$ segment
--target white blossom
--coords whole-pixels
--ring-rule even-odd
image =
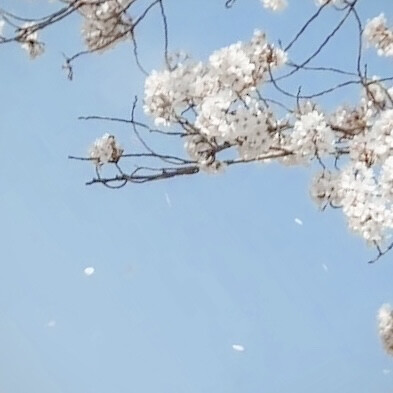
[[[22,26],[20,35],[19,40],[23,49],[27,51],[32,60],[41,55],[44,51],[44,44],[38,41],[38,34],[37,25],[32,22],[28,22]]]
[[[384,198],[389,202],[393,202],[393,156],[389,156],[383,164],[382,166],[380,180],[381,192]]]
[[[109,162],[117,162],[120,158],[124,150],[118,145],[116,140],[114,136],[107,133],[101,137],[96,140],[91,147],[89,156],[95,164],[97,166],[101,166]]]
[[[210,57],[209,62],[213,73],[225,87],[230,87],[238,94],[244,95],[262,82],[268,74],[268,70],[281,66],[286,63],[287,59],[286,53],[280,49],[276,48],[267,42],[265,34],[258,30],[256,30],[250,42],[245,44],[240,42],[214,52]]]
[[[281,11],[285,9],[288,5],[288,4],[287,0],[261,0],[264,7],[264,8],[269,9],[276,12],[277,11]]]
[[[249,102],[247,108],[242,107],[235,111],[234,114],[228,114],[228,120],[230,124],[233,124],[234,130],[234,134],[238,143],[238,148],[239,156],[244,159],[251,159],[259,157],[269,152],[270,149],[273,144],[273,138],[269,131],[269,119],[271,115],[260,108],[257,102]]]
[[[305,160],[308,160],[316,156],[320,157],[332,151],[335,137],[333,132],[326,122],[324,115],[316,110],[311,110],[313,111],[301,115],[296,121],[294,125],[294,129],[290,136],[290,142],[288,147],[293,153],[295,155]]]
[[[233,140],[236,136],[234,133],[234,124],[230,121],[228,121],[228,116],[229,109],[232,103],[236,98],[233,92],[229,90],[222,90],[215,95],[205,98],[199,106],[198,109],[198,113],[195,120],[195,126],[199,129],[201,133],[209,137],[209,138],[216,137],[220,138],[221,140],[226,139]]]
[[[378,143],[378,148],[377,152],[382,160],[389,156],[393,151],[393,109],[389,109],[382,112],[379,117],[375,122],[370,133],[372,137],[374,137]]]
[[[240,42],[237,43],[229,46],[230,47],[223,48],[215,52],[210,56],[209,61],[213,74],[217,77],[224,86],[232,89],[237,92],[241,92],[249,86],[254,84],[253,72],[256,67],[246,50],[245,46]]]
[[[206,138],[201,135],[191,135],[186,138],[185,145],[185,149],[189,155],[191,159],[203,164],[203,165],[207,165],[211,164],[214,160],[213,151],[214,151],[213,147]]]
[[[376,162],[382,162],[393,153],[393,109],[388,109],[379,113],[374,120],[373,124],[367,129],[355,136],[349,145],[350,149],[351,160],[364,162],[370,166]]]
[[[342,130],[343,133],[349,135],[355,135],[365,130],[368,124],[369,120],[370,113],[366,113],[367,109],[364,105],[360,105],[362,106],[352,108],[346,107],[338,107],[329,117],[329,123],[331,127],[337,130]]]
[[[312,199],[317,203],[320,208],[325,208],[327,204],[331,203],[333,206],[337,207],[341,204],[341,199],[338,191],[338,187],[339,173],[333,173],[327,170],[324,170],[316,175],[313,179],[310,189],[310,194]]]
[[[377,50],[378,55],[383,56],[393,56],[393,30],[387,27],[387,20],[382,12],[380,15],[368,21],[364,29],[363,35],[370,45],[373,45]]]
[[[108,49],[118,42],[125,39],[130,35],[132,26],[132,20],[127,16],[125,12],[127,8],[132,2],[132,0],[107,0],[103,2],[98,2],[94,0],[87,0],[80,9],[84,19],[82,30],[85,42],[89,50],[94,51],[100,51]]]
[[[385,304],[381,306],[378,312],[377,321],[378,319],[378,327],[379,335],[385,350],[388,354],[393,356],[393,310],[389,304]]]
[[[144,111],[155,118],[156,124],[168,125],[178,120],[181,113],[192,105],[197,113],[199,127],[204,128],[204,119],[211,119],[210,126],[205,128],[206,133],[215,133],[214,127],[219,126],[221,122],[225,120],[222,112],[228,110],[233,101],[245,96],[259,85],[267,75],[269,69],[273,69],[283,65],[287,60],[285,52],[267,43],[265,35],[257,30],[250,42],[246,43],[239,42],[216,51],[209,57],[209,61],[205,64],[188,61],[177,64],[172,70],[154,71],[148,76],[145,82],[145,90]]]
[[[205,77],[206,70],[201,63],[195,64],[190,62],[186,64],[178,64],[176,68],[171,71],[165,70],[161,72],[154,71],[145,79],[145,93],[144,108],[145,112],[155,117],[155,122],[157,125],[161,124],[168,125],[177,121],[182,111],[189,105],[196,103],[200,103],[205,94],[209,91],[214,91],[214,82]]]
[[[378,183],[373,170],[360,162],[348,164],[346,169],[342,171],[339,182],[339,188],[338,192],[340,196],[343,212],[347,217],[350,229],[362,236],[370,245],[377,244],[383,244],[386,239],[386,231],[393,227],[393,214],[391,209],[386,204],[385,199],[381,196]]]
[[[207,138],[201,135],[192,135],[187,137],[184,146],[191,159],[196,161],[201,169],[206,172],[215,174],[220,173],[225,170],[227,164],[215,158],[214,148]]]
[[[393,98],[393,91],[382,84],[379,80],[380,78],[376,76],[373,76],[371,81],[368,83],[366,88],[364,88],[364,98],[369,101],[366,103],[370,106],[374,106],[378,109],[383,109],[392,102]]]

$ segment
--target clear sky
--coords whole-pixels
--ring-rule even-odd
[[[315,168],[289,168],[272,165],[255,165],[233,168],[220,176],[202,175],[143,185],[130,185],[118,191],[83,184],[95,174],[91,165],[66,159],[68,154],[83,155],[92,141],[107,131],[115,133],[123,145],[133,149],[132,130],[106,123],[77,121],[77,116],[93,114],[128,117],[134,94],[142,95],[144,78],[133,62],[130,45],[126,43],[104,55],[85,56],[75,63],[75,81],[69,82],[61,68],[63,52],[70,54],[80,47],[79,20],[75,19],[48,30],[42,38],[47,42],[46,54],[32,63],[18,45],[0,46],[0,179],[0,258],[0,393],[260,393],[348,393],[393,392],[393,360],[383,353],[376,331],[375,313],[382,303],[393,302],[393,253],[372,266],[366,263],[373,254],[361,240],[348,232],[340,211],[319,212],[308,196],[308,184]],[[291,0],[289,9],[281,15],[266,13],[258,0],[239,0],[231,10],[224,9],[224,0],[166,0],[171,49],[183,49],[204,60],[214,50],[238,40],[248,40],[255,28],[265,30],[271,39],[287,41],[315,9],[312,0]],[[141,58],[148,69],[162,67],[162,28],[157,11],[139,31]],[[327,48],[325,57],[353,69],[353,24],[339,36],[338,50]],[[36,16],[56,6],[44,0],[0,0],[1,7]],[[367,18],[384,10],[393,23],[393,6],[390,0],[360,0],[362,17]],[[328,11],[326,23],[313,30],[312,37],[296,53],[308,53],[317,43],[318,35],[336,22],[337,14]],[[388,72],[392,61],[373,61],[381,75]],[[358,96],[350,89],[340,96],[348,102]],[[94,266],[95,274],[88,277],[82,272],[86,266]],[[324,78],[315,77],[311,85],[323,87]],[[232,344],[243,344],[245,352],[233,351]],[[325,102],[328,107],[338,102],[335,97]]]

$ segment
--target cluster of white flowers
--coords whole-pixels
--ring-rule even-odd
[[[153,71],[145,82],[145,103],[144,108],[147,113],[152,114],[155,118],[155,124],[161,124],[168,125],[179,120],[182,111],[190,105],[200,104],[204,97],[205,92],[213,89],[213,84],[206,75],[207,69],[200,63],[196,64],[189,62],[185,64],[178,64],[176,68],[171,71],[167,70],[160,72]]]
[[[267,75],[268,71],[282,65],[286,62],[286,54],[280,49],[276,48],[268,43],[263,33],[256,31],[250,43],[237,43],[216,51],[211,55],[207,64],[187,62],[177,64],[174,70],[167,70],[159,72],[154,71],[145,81],[145,112],[153,116],[157,123],[164,123],[169,124],[178,120],[184,110],[191,106],[198,112],[205,108],[209,108],[216,105],[223,111],[227,111],[233,102],[237,100],[239,96],[244,96],[258,86]]]
[[[257,32],[249,43],[237,43],[212,53],[207,64],[188,61],[178,63],[174,69],[161,72],[154,72],[147,78],[145,86],[145,112],[153,116],[157,124],[170,125],[177,122],[190,134],[186,139],[185,148],[190,157],[198,163],[201,169],[216,173],[226,166],[216,157],[221,146],[235,147],[240,160],[256,160],[274,156],[272,152],[282,151],[282,157],[278,160],[289,165],[308,163],[315,158],[322,159],[332,157],[341,149],[348,151],[349,161],[344,169],[333,172],[326,169],[315,177],[311,186],[311,196],[321,208],[331,205],[342,208],[350,229],[361,236],[371,245],[383,245],[393,227],[393,157],[393,121],[393,115],[391,89],[386,89],[376,76],[365,85],[359,106],[352,109],[340,108],[328,117],[310,101],[301,104],[297,112],[285,119],[279,120],[263,105],[254,91],[264,80],[269,69],[285,64],[286,54],[268,43],[264,34]]]
[[[324,209],[329,203],[336,207],[339,207],[341,203],[341,199],[338,190],[338,182],[339,174],[324,170],[316,175],[313,180],[310,189],[310,194],[313,200],[318,204],[320,208]]]
[[[343,171],[338,171],[333,174],[328,171],[324,171],[316,176],[311,186],[311,196],[321,208],[330,203],[337,207],[342,207],[343,211],[347,218],[350,229],[361,236],[371,245],[384,243],[393,231],[393,156],[389,156],[382,164],[375,167],[374,161],[351,160]]]
[[[377,318],[378,322],[378,329],[380,338],[382,342],[384,348],[387,353],[393,356],[393,310],[389,304],[384,304],[379,310]]]
[[[118,42],[128,37],[132,27],[132,22],[125,12],[127,8],[132,2],[132,0],[107,0],[103,2],[98,2],[95,0],[86,0],[84,5],[79,9],[84,18],[82,32],[88,49],[94,51],[102,51],[108,49]]]
[[[336,130],[341,130],[341,132],[346,133],[350,135],[354,135],[365,129],[368,123],[368,118],[371,114],[363,104],[362,106],[349,108],[350,107],[338,107],[329,117],[329,125]]]
[[[20,31],[19,43],[21,43],[21,47],[28,52],[29,55],[33,60],[44,52],[44,44],[38,41],[38,32],[36,29],[36,23],[28,22],[23,25]]]
[[[284,10],[288,5],[288,4],[287,0],[261,0],[264,7],[264,8],[269,9],[275,12]]]
[[[364,95],[365,103],[370,107],[375,109],[375,107],[383,109],[388,105],[393,102],[393,87],[388,88],[381,83],[379,77],[373,76],[371,81],[369,82],[364,90]]]
[[[350,152],[351,158],[355,161],[359,161],[364,162],[369,165],[376,163],[381,164],[390,156],[393,154],[393,109],[388,109],[381,112],[376,116],[372,125],[363,132],[356,135],[350,143]]]
[[[206,172],[214,174],[220,173],[225,170],[226,164],[223,162],[216,159],[215,154],[214,146],[203,136],[199,134],[194,135],[187,136],[184,146],[191,159],[197,161],[200,168]]]
[[[381,192],[382,197],[385,198],[388,203],[393,203],[393,156],[388,157],[382,166],[380,178]]]
[[[227,118],[228,124],[231,124],[233,129],[233,134],[237,134],[236,143],[237,141],[237,148],[240,158],[248,160],[261,156],[269,151],[274,142],[273,135],[269,130],[270,122],[273,122],[271,113],[261,109],[258,102],[254,102],[250,101],[247,108],[243,107],[239,107],[234,113],[229,113]]]
[[[188,131],[192,134],[199,134],[201,138],[193,136],[186,141],[186,149],[192,158],[197,159],[202,166],[216,162],[211,149],[206,159],[206,145],[216,146],[222,142],[237,146],[241,157],[248,158],[268,150],[271,144],[267,121],[269,116],[259,105],[257,101],[249,96],[266,77],[270,70],[285,64],[287,58],[285,53],[267,42],[264,33],[256,31],[250,42],[234,44],[213,53],[206,64],[188,61],[178,63],[173,70],[155,71],[146,79],[144,107],[146,113],[154,116],[156,124],[169,125],[180,121],[188,110],[192,110],[193,118],[188,121]]]
[[[290,136],[290,141],[288,147],[296,156],[307,161],[316,156],[320,157],[333,151],[335,138],[334,133],[328,125],[323,114],[315,110],[309,112],[301,115],[294,125],[294,129]]]
[[[268,42],[264,33],[256,31],[249,42],[238,42],[213,52],[207,62],[196,62],[185,56],[178,56],[168,69],[161,71],[153,71],[145,80],[144,112],[153,117],[156,125],[181,127],[186,134],[183,140],[186,153],[202,170],[211,173],[219,173],[234,162],[267,161],[274,159],[288,165],[307,164],[317,159],[324,169],[313,178],[310,190],[311,198],[323,209],[329,205],[342,208],[350,229],[365,239],[368,244],[383,247],[393,231],[393,88],[388,88],[376,77],[368,79],[363,85],[359,104],[352,108],[340,107],[329,116],[318,108],[315,102],[298,100],[296,110],[290,111],[282,118],[278,118],[258,89],[270,77],[270,73],[287,62],[287,53]],[[124,20],[124,10],[131,0],[108,0],[100,4],[86,3],[84,10],[86,39],[90,49],[102,49],[113,38],[111,24],[130,28],[131,22]],[[106,134],[95,141],[90,151],[90,157],[97,166],[118,161],[123,152],[112,135]],[[382,32],[389,38],[383,17],[378,17],[379,22],[369,22],[364,35],[376,43]],[[261,0],[264,6],[277,11],[287,5],[287,0]],[[342,155],[346,157],[341,170],[336,164],[336,170],[328,170],[331,164]],[[343,0],[316,0],[317,5],[343,5]],[[386,49],[385,41],[379,40],[377,47]]]
[[[349,228],[361,236],[371,245],[383,245],[392,233],[393,227],[393,113],[391,95],[391,89],[387,89],[374,77],[372,81],[368,84],[357,108],[338,108],[329,120],[330,129],[334,129],[336,137],[335,144],[339,152],[341,148],[349,155],[349,160],[343,170],[338,170],[332,173],[326,169],[314,178],[311,187],[311,195],[318,205],[323,208],[330,203],[334,206],[341,207],[348,221]],[[296,124],[294,135],[296,135]]]
[[[364,163],[357,162],[351,162],[343,171],[332,173],[328,171],[324,171],[316,176],[311,185],[311,195],[318,205],[323,208],[329,203],[336,207],[342,207],[344,213],[348,221],[348,225],[350,229],[364,238],[370,245],[381,244],[386,240],[387,232],[393,229],[393,211],[391,206],[391,202],[387,201],[386,197],[391,198],[391,189],[387,188],[393,183],[393,161],[385,166],[379,181],[372,168],[367,167]]]
[[[376,47],[379,56],[393,56],[393,30],[387,27],[387,20],[382,12],[380,15],[370,20],[368,20],[363,33],[365,38],[368,42],[370,44]]]
[[[361,162],[351,164],[341,173],[339,181],[339,193],[344,214],[347,216],[349,227],[356,233],[360,235],[371,245],[376,243],[383,244],[386,239],[386,231],[393,229],[393,212],[390,206],[386,204],[386,200],[382,196],[380,190],[380,186],[373,170]]]
[[[123,149],[118,145],[116,140],[114,136],[107,133],[101,137],[96,140],[91,147],[89,153],[90,158],[95,164],[98,167],[109,162],[118,162],[123,153]]]

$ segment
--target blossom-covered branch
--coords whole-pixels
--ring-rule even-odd
[[[124,119],[96,116],[86,118],[128,123],[140,146],[122,147],[112,131],[97,139],[92,146],[88,157],[71,157],[92,161],[97,175],[86,184],[102,184],[108,187],[122,187],[128,183],[142,183],[201,173],[221,173],[233,165],[274,161],[287,165],[307,165],[315,162],[320,169],[311,182],[310,195],[323,211],[328,207],[341,208],[351,229],[378,250],[376,260],[393,247],[389,240],[393,225],[393,102],[392,76],[374,77],[363,58],[365,48],[374,48],[379,56],[393,57],[393,31],[383,13],[367,21],[362,20],[357,9],[358,0],[312,0],[316,6],[315,11],[285,45],[272,43],[263,32],[257,30],[248,42],[239,42],[213,52],[207,62],[200,62],[187,55],[168,54],[168,29],[163,0],[153,0],[136,12],[133,7],[141,0],[60,0],[63,6],[53,13],[37,19],[24,18],[0,9],[1,21],[0,43],[18,42],[34,58],[43,53],[44,43],[39,40],[39,34],[48,27],[72,15],[79,15],[83,22],[81,31],[87,49],[67,58],[65,65],[72,79],[72,62],[81,55],[103,51],[127,39],[133,43],[137,62],[146,77],[143,104],[144,113],[155,123],[154,127],[135,119],[136,99],[133,105],[131,117]],[[159,9],[162,16],[166,69],[148,73],[139,62],[134,29],[154,7]],[[357,49],[352,69],[342,69],[330,64],[316,64],[327,45],[339,45],[338,33],[351,22],[356,31],[351,38]],[[337,22],[311,53],[295,61],[292,57],[296,46],[302,45],[312,25],[322,23],[328,8],[336,12]],[[333,110],[324,110],[321,99],[350,86],[359,86],[359,100],[351,105],[339,105]],[[285,0],[258,0],[266,10],[283,11],[292,2]],[[322,74],[330,74],[331,85],[315,91],[313,83],[304,83]],[[164,152],[154,147],[160,138],[168,139]],[[226,8],[235,8],[236,1],[225,1]]]
[[[145,125],[139,133],[140,124],[132,117],[129,121],[145,152],[145,156],[124,154],[114,135],[105,135],[96,141],[91,150],[89,158],[95,164],[97,176],[87,183],[116,187],[131,183],[141,183],[200,173],[221,173],[232,165],[274,161],[287,165],[305,165],[315,162],[321,168],[311,182],[310,195],[323,211],[329,206],[342,209],[350,229],[364,238],[368,244],[376,247],[378,254],[372,263],[393,247],[388,241],[393,225],[393,90],[388,84],[393,77],[369,77],[362,58],[364,42],[375,41],[375,27],[370,34],[370,25],[376,25],[372,19],[364,28],[357,12],[356,1],[317,1],[318,8],[284,49],[271,43],[264,33],[257,30],[249,42],[239,42],[213,52],[206,63],[196,61],[187,56],[172,57],[172,66],[162,71],[153,71],[145,80],[144,112],[152,118],[162,137],[172,137],[170,144],[177,153],[180,147],[173,138],[174,134],[184,147],[189,162],[177,154],[158,153],[150,147],[142,136],[149,127]],[[353,39],[360,42],[354,70],[344,70],[331,66],[312,66],[327,44],[332,41],[343,26],[353,21],[359,34]],[[340,16],[337,24],[322,41],[314,52],[301,61],[292,62],[290,50],[305,36],[310,25],[323,17],[323,10],[332,5]],[[313,75],[320,72],[336,75],[338,81],[332,86],[319,91],[306,91],[313,86],[299,86],[298,92],[291,92],[285,86],[289,79],[295,78],[300,71]],[[324,111],[317,99],[352,85],[359,86],[359,102],[351,106],[340,106],[330,112]],[[103,167],[112,164],[116,171],[109,176],[104,175]],[[274,8],[273,3],[265,1],[263,6],[276,10],[281,9],[282,2]],[[131,164],[132,170],[128,169],[126,157],[139,160]],[[141,158],[148,160],[148,164],[142,163]],[[268,96],[275,92],[274,100]]]
[[[134,47],[134,52],[138,65],[143,69],[137,56],[137,43],[134,33],[136,28],[145,18],[153,8],[159,7],[163,19],[165,46],[165,59],[168,55],[167,30],[167,23],[162,0],[152,0],[141,10],[133,12],[142,0],[58,0],[64,5],[57,10],[49,14],[36,18],[21,16],[0,8],[0,44],[19,43],[28,54],[33,59],[43,54],[45,49],[45,43],[41,40],[40,35],[46,29],[76,14],[82,18],[82,24],[81,33],[86,49],[77,52],[71,56],[65,56],[65,63],[63,67],[68,73],[69,80],[73,78],[73,71],[72,64],[74,60],[83,55],[96,52],[101,53],[113,47],[123,40],[130,39]]]

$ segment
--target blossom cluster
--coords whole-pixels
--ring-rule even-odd
[[[390,305],[386,304],[379,309],[377,318],[378,322],[378,327],[379,335],[385,350],[388,354],[393,355],[393,311]]]
[[[153,71],[145,83],[145,112],[154,117],[156,124],[169,125],[181,122],[190,135],[186,143],[186,151],[205,168],[208,164],[216,166],[215,152],[220,144],[228,144],[236,146],[241,157],[248,158],[268,151],[273,141],[270,129],[274,121],[271,116],[252,95],[255,90],[267,77],[272,70],[286,63],[286,53],[267,42],[266,37],[262,32],[256,31],[250,42],[245,43],[239,42],[214,52],[207,63],[188,61],[178,63],[172,70]],[[190,116],[184,114],[190,112]]]
[[[118,42],[128,37],[132,28],[132,21],[125,12],[132,2],[132,0],[107,0],[103,2],[98,2],[95,0],[88,0],[84,2],[84,5],[79,9],[84,18],[82,32],[86,45],[90,51],[101,51],[109,48]]]
[[[284,10],[288,5],[288,4],[287,0],[262,0],[262,5],[263,3],[264,8],[269,9],[275,12]]]
[[[371,245],[381,246],[388,238],[393,228],[392,186],[393,182],[393,129],[392,89],[386,88],[375,76],[364,85],[358,108],[339,108],[329,116],[324,113],[311,101],[302,103],[292,114],[280,119],[267,107],[256,93],[272,70],[285,64],[286,54],[268,43],[264,34],[257,31],[249,43],[237,43],[212,53],[207,64],[192,62],[179,62],[173,70],[155,71],[145,80],[145,112],[154,117],[156,124],[169,125],[180,124],[189,135],[186,139],[185,148],[190,157],[198,163],[202,169],[214,172],[225,168],[225,160],[218,161],[218,153],[230,146],[238,153],[238,160],[248,161],[275,158],[287,165],[306,164],[315,159],[321,161],[345,153],[348,159],[343,169],[333,171],[325,169],[315,177],[311,187],[311,196],[322,209],[329,205],[342,208],[350,229],[361,236]]]
[[[393,56],[393,30],[387,27],[387,22],[386,18],[382,12],[380,15],[368,21],[365,27],[363,34],[365,38],[369,44],[374,46],[377,50],[378,55],[388,57]]]
[[[133,24],[132,20],[127,13],[128,9],[135,0],[84,0],[80,4],[72,0],[62,0],[76,7],[83,18],[83,23],[81,32],[86,45],[89,51],[101,52],[110,48],[119,42],[127,38],[132,34]],[[38,38],[38,33],[41,28],[39,23],[31,22],[27,22],[19,28],[19,33],[17,40],[26,51],[33,60],[44,52],[44,44]],[[5,24],[4,20],[0,19],[0,37]]]
[[[20,34],[19,41],[21,43],[21,47],[25,50],[33,60],[44,52],[44,44],[38,40],[38,32],[36,28],[36,23],[29,22],[24,24],[20,30]]]
[[[210,173],[217,173],[234,163],[255,161],[266,162],[275,160],[287,165],[306,165],[313,161],[321,164],[322,170],[313,179],[310,189],[311,196],[321,209],[331,206],[341,208],[352,231],[362,237],[368,244],[382,247],[393,233],[393,88],[385,86],[377,76],[362,81],[359,102],[355,107],[340,107],[330,114],[326,113],[318,107],[316,102],[298,99],[294,110],[289,110],[282,118],[266,101],[259,91],[267,81],[271,81],[277,69],[286,65],[288,54],[268,41],[265,34],[256,30],[249,42],[238,42],[213,52],[206,62],[194,61],[186,56],[179,56],[163,71],[152,71],[145,81],[144,112],[153,118],[156,125],[166,127],[173,126],[181,128],[184,134],[184,148],[193,164]],[[118,161],[123,152],[112,135],[106,134],[95,142],[89,155],[97,166]],[[123,18],[123,9],[130,3],[125,0],[109,0],[99,6],[95,4],[90,18],[97,21],[105,14]],[[379,30],[387,32],[377,26],[386,24],[379,16],[371,29],[370,21],[363,35],[379,43],[379,48],[388,48],[375,38]],[[286,1],[263,0],[263,5],[274,10],[284,7]],[[318,6],[339,5],[341,0],[316,0]]]
[[[336,173],[328,171],[323,171],[316,176],[313,181],[310,192],[313,199],[323,208],[330,204],[335,207],[342,207],[343,212],[347,218],[349,228],[355,233],[359,234],[371,245],[382,245],[386,239],[386,232],[393,228],[393,213],[391,204],[386,198],[386,187],[391,184],[393,172],[390,167],[385,169],[381,177],[377,179],[372,169],[367,167],[361,163],[350,165],[341,172]]]
[[[153,117],[156,124],[166,126],[176,125],[182,127],[186,134],[184,147],[191,160],[203,170],[212,173],[222,172],[232,160],[223,159],[221,152],[230,150],[238,162],[277,160],[287,165],[307,164],[314,160],[321,162],[323,170],[314,177],[310,190],[311,196],[322,209],[330,206],[342,208],[350,229],[365,239],[368,244],[380,247],[387,241],[393,229],[393,92],[375,76],[364,83],[358,106],[352,108],[340,107],[330,115],[325,113],[312,101],[299,101],[296,109],[282,118],[278,117],[264,101],[258,90],[277,68],[286,64],[286,53],[270,44],[263,33],[257,31],[249,42],[240,42],[215,51],[206,63],[192,61],[188,58],[178,62],[170,69],[152,72],[145,80],[144,112]],[[91,157],[100,165],[118,160],[117,148],[112,147],[108,150],[100,146],[108,144],[107,139],[95,142]],[[331,162],[342,155],[346,157],[341,168],[329,169],[323,162]],[[115,146],[115,140],[110,138],[110,146]]]
[[[316,156],[316,155],[321,156],[332,152],[334,148],[334,144],[335,136],[329,125],[327,123],[324,115],[315,109],[311,111],[300,115],[298,120],[294,124],[294,129],[291,135],[289,146],[290,150],[293,151],[296,156],[303,157],[307,159]]]
[[[343,132],[338,149],[345,149],[349,159],[343,169],[332,172],[325,169],[314,178],[311,187],[311,196],[321,208],[331,205],[335,207],[341,207],[348,221],[348,226],[356,233],[360,235],[370,244],[380,246],[390,237],[393,227],[393,110],[385,100],[385,96],[389,96],[391,90],[380,86],[381,92],[375,91],[369,98],[363,97],[359,108],[351,110],[339,109],[332,118],[331,125],[338,133]]]
[[[96,140],[91,147],[89,153],[89,157],[94,163],[98,167],[110,162],[118,162],[121,156],[122,156],[123,150],[117,142],[114,136],[107,133],[101,137]]]

